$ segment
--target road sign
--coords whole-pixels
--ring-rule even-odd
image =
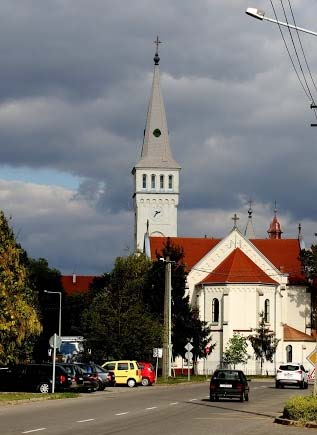
[[[163,349],[161,348],[153,348],[153,357],[156,358],[162,358],[163,353]]]
[[[62,341],[60,336],[56,335],[55,343],[56,347],[57,348],[59,349],[61,345]],[[54,348],[54,336],[55,335],[51,336],[49,340],[49,344],[51,348]]]
[[[189,342],[185,345],[185,349],[190,352],[193,348],[193,345]]]
[[[306,360],[307,359],[314,367],[316,363],[316,350],[314,350],[307,356]]]
[[[189,351],[188,350],[185,354],[185,358],[189,361],[192,360],[193,356],[193,353]]]

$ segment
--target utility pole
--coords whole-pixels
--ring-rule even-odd
[[[164,304],[164,319],[163,342],[163,347],[162,376],[165,381],[171,376],[171,355],[172,357],[171,349],[172,345],[171,340],[171,264],[170,257],[167,256],[166,259],[160,257],[160,261],[163,261],[165,264],[165,281]]]

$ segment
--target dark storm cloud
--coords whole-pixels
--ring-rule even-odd
[[[278,200],[282,221],[295,233],[298,220],[304,220],[311,233],[315,224],[316,208],[314,199],[316,188],[315,162],[317,157],[315,130],[309,127],[314,115],[290,63],[277,26],[252,19],[243,13],[250,4],[247,0],[180,0],[155,2],[151,0],[109,0],[27,1],[4,0],[1,6],[0,29],[0,162],[13,167],[57,170],[56,184],[45,194],[32,185],[24,188],[30,191],[28,205],[19,209],[20,187],[7,185],[5,189],[9,202],[3,197],[0,207],[12,208],[23,228],[24,240],[34,255],[45,257],[64,270],[79,266],[78,274],[103,269],[103,263],[109,268],[115,256],[131,250],[133,226],[131,170],[139,158],[151,86],[154,49],[152,42],[158,33],[163,42],[160,47],[161,82],[174,158],[181,164],[180,227],[184,235],[217,233],[225,236],[233,212],[247,209],[247,198],[252,197],[257,205],[259,226],[264,235],[271,217],[274,200]],[[298,25],[314,29],[317,5],[311,0],[304,7],[300,1],[292,1]],[[77,192],[58,190],[58,172],[71,174],[80,180]],[[301,36],[314,77],[317,70],[317,60],[314,37]],[[48,211],[60,210],[54,222],[55,242],[46,233],[52,226],[52,214],[36,213],[45,195],[49,198]],[[272,16],[270,1],[258,0],[257,6]],[[109,252],[103,246],[116,247]],[[213,230],[207,221],[213,221]]]

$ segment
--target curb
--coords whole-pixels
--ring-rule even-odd
[[[277,417],[274,419],[274,423],[285,425],[290,425],[298,427],[313,428],[317,428],[317,423],[309,422],[305,423],[301,423],[300,421],[286,419],[281,416],[282,417]]]

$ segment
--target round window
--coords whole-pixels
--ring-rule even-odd
[[[161,135],[161,131],[159,129],[155,129],[153,132],[153,134],[155,137],[159,137]]]

